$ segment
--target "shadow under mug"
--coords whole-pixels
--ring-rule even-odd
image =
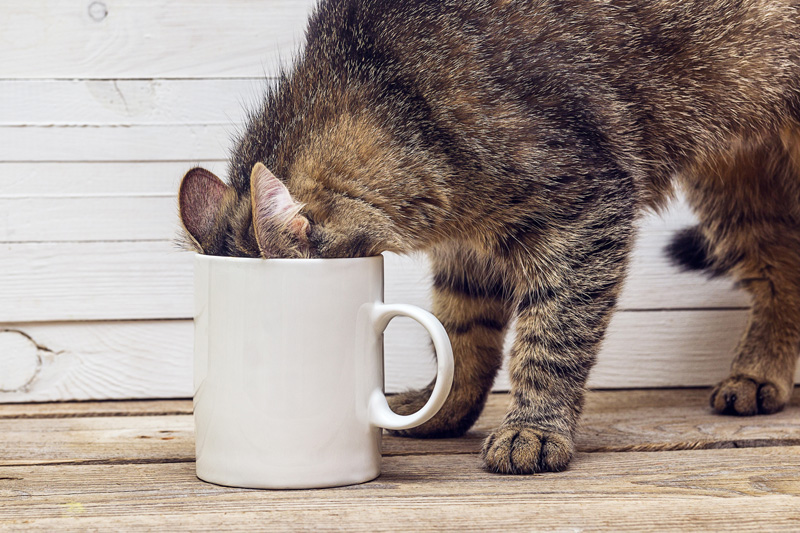
[[[383,256],[343,259],[250,259],[196,255],[195,260],[195,319],[194,412],[196,443],[196,473],[200,479],[222,485],[253,488],[317,488],[362,483],[380,475],[381,428],[405,429],[425,423],[440,409],[450,391],[453,374],[452,348],[444,328],[432,314],[413,305],[383,304]],[[383,392],[383,331],[395,316],[412,317],[428,330],[437,354],[438,372],[434,389],[428,403],[414,414],[402,416],[391,411]]]

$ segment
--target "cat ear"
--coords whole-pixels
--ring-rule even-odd
[[[301,243],[308,243],[309,221],[299,213],[302,205],[295,201],[284,184],[277,178],[261,163],[257,163],[251,173],[251,198],[253,213],[254,228],[257,242],[262,252],[266,256],[268,250],[272,249],[277,237],[274,232],[286,229]]]
[[[206,242],[213,228],[218,213],[220,209],[223,197],[229,187],[215,175],[206,169],[197,167],[188,171],[182,180],[179,191],[179,208],[181,221],[188,233],[199,247],[201,242]]]

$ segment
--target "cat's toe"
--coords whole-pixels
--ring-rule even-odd
[[[484,444],[481,454],[486,468],[491,471],[506,474],[530,474],[549,471],[560,471],[566,468],[573,454],[573,445],[571,439],[564,435],[523,426],[511,425],[501,427],[488,437]]]
[[[783,395],[778,387],[774,383],[767,382],[760,384],[757,395],[758,410],[760,414],[769,414],[777,412],[784,408],[788,400],[788,395]]]
[[[717,385],[713,390],[710,397],[710,404],[713,410],[721,414],[748,416],[759,414],[769,414],[781,410],[789,399],[776,384],[768,381],[759,381],[750,377],[735,375],[727,378]]]

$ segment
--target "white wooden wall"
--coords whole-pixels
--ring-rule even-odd
[[[299,44],[311,0],[102,0],[17,0],[0,4],[0,402],[76,399],[188,397],[191,393],[191,256],[172,245],[177,226],[175,193],[181,175],[198,162],[223,176],[229,141],[243,121],[243,109],[259,100],[265,81]],[[709,283],[694,275],[678,275],[659,255],[670,232],[691,222],[691,216],[679,206],[665,218],[645,221],[632,273],[591,382],[596,387],[707,385],[723,377],[746,316],[747,299],[723,281]],[[434,373],[425,336],[413,322],[399,320],[387,331],[387,388],[392,391],[425,384]],[[429,280],[424,259],[390,257],[387,263],[387,300],[427,305]],[[496,387],[508,387],[503,374]]]

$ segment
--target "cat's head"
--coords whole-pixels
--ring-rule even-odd
[[[307,257],[311,256],[310,224],[307,218],[301,214],[302,205],[294,200],[285,185],[262,164],[254,165],[250,178],[249,194],[227,185],[213,173],[203,168],[193,168],[183,178],[179,191],[179,209],[188,244],[198,252],[210,255],[249,257]]]
[[[353,257],[373,255],[381,251],[375,232],[367,230],[369,215],[353,212],[349,209],[330,209],[331,199],[307,195],[306,202],[297,201],[283,182],[276,177],[260,162],[252,168],[249,190],[240,190],[226,184],[210,171],[199,167],[190,170],[183,178],[179,192],[179,207],[186,245],[198,252],[208,255],[275,258],[335,257]],[[320,213],[316,222],[311,216],[313,212]]]

